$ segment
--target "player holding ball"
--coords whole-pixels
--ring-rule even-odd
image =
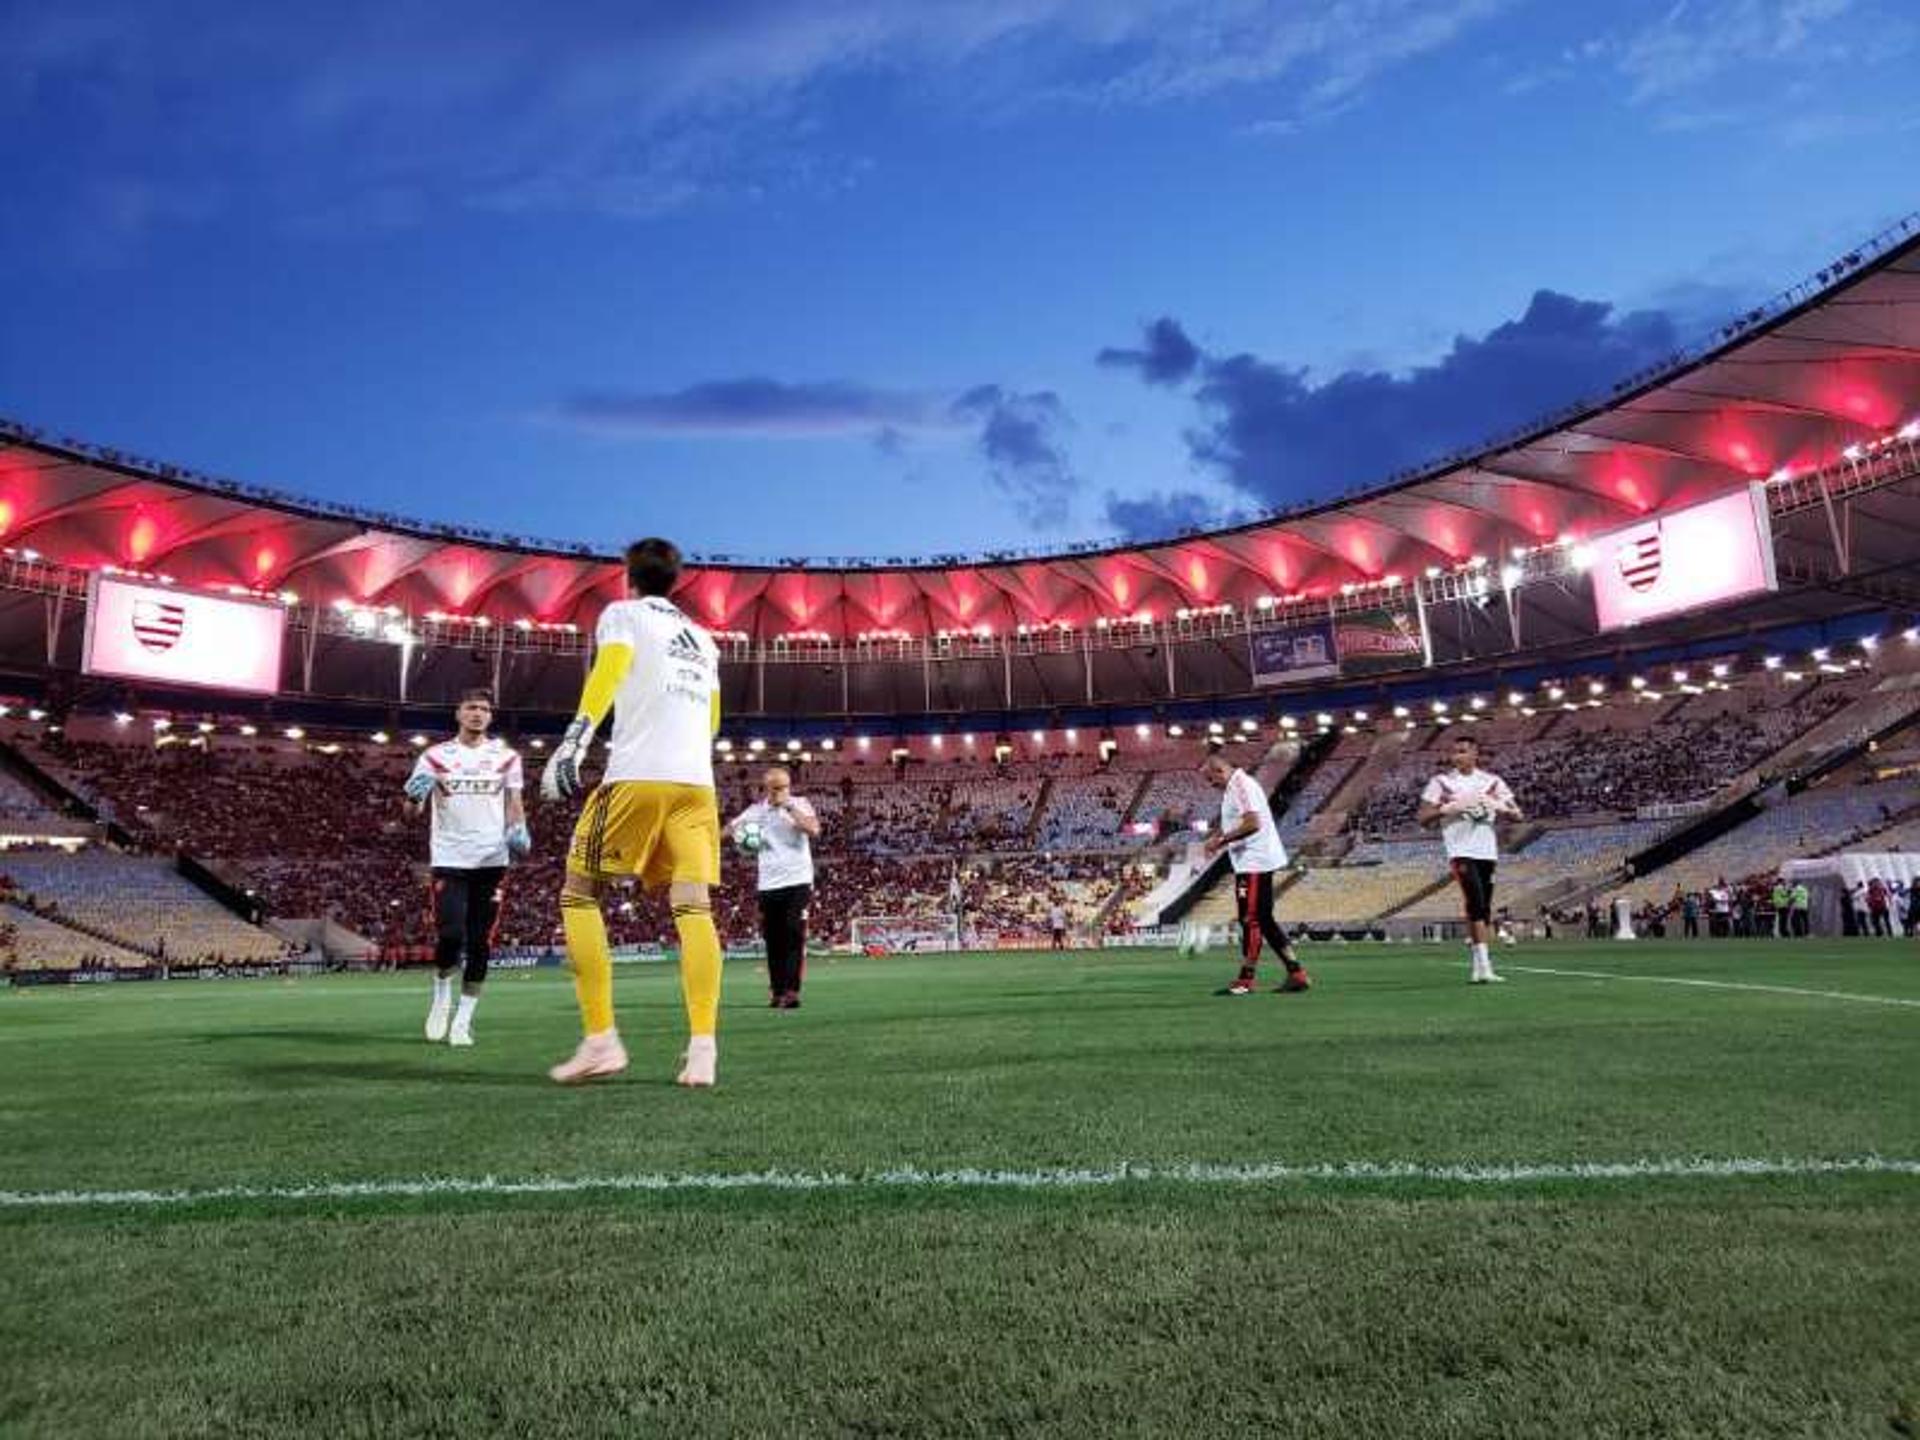
[[[1492,916],[1492,896],[1498,849],[1495,821],[1502,817],[1514,820],[1524,818],[1510,788],[1501,777],[1479,768],[1479,749],[1475,738],[1462,734],[1453,738],[1450,770],[1434,776],[1424,789],[1416,819],[1425,828],[1439,826],[1451,873],[1460,887],[1469,935],[1471,983],[1499,983],[1503,978],[1492,969],[1488,946]]]

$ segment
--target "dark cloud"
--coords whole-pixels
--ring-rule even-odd
[[[1105,506],[1106,520],[1119,535],[1128,540],[1146,540],[1159,539],[1189,531],[1217,528],[1231,520],[1212,499],[1195,491],[1174,491],[1129,498],[1108,495]]]
[[[1137,370],[1149,384],[1172,385],[1182,383],[1192,376],[1200,361],[1202,353],[1175,319],[1163,316],[1146,326],[1141,348],[1107,348],[1098,352],[1097,361],[1102,366]]]
[[[1664,310],[1639,310],[1617,315],[1610,304],[1540,290],[1522,315],[1478,337],[1460,335],[1440,361],[1402,374],[1356,368],[1315,384],[1308,371],[1245,354],[1198,357],[1192,391],[1202,418],[1186,437],[1193,458],[1263,506],[1288,506],[1387,478],[1397,471],[1425,464],[1586,396],[1603,394],[1613,383],[1675,353],[1680,329]],[[1156,322],[1140,355],[1153,354]]]
[[[565,401],[558,410],[561,420],[586,428],[644,433],[798,437],[873,434],[882,444],[897,443],[905,430],[945,426],[951,422],[937,400],[925,396],[842,382],[788,384],[760,376],[705,382],[670,392],[584,392]]]
[[[1036,526],[1055,529],[1066,521],[1070,499],[1078,485],[1059,435],[1072,421],[1057,395],[1049,391],[1018,393],[991,384],[974,387],[955,400],[951,408],[954,417],[979,426],[978,445],[997,486],[1011,498],[1022,517]]]

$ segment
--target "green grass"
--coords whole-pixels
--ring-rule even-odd
[[[686,1435],[1889,1436],[1920,1429],[1920,1177],[1852,1174],[1467,1184],[1429,1178],[1207,1184],[1158,1179],[1052,1190],[880,1187],[205,1199],[175,1206],[0,1207],[0,1432],[11,1435]],[[815,962],[803,1012],[767,1012],[748,966],[730,969],[719,1090],[688,1094],[670,1085],[682,1025],[671,973],[628,968],[616,982],[635,1069],[621,1082],[570,1093],[542,1078],[576,1036],[570,987],[553,972],[495,982],[466,1053],[423,1044],[418,977],[106,987],[0,995],[0,1190],[35,1192],[451,1178],[1106,1167],[1122,1161],[1512,1163],[1723,1157],[1920,1158],[1920,1008],[1786,994],[1525,973],[1529,964],[1920,1000],[1920,956],[1911,945],[1657,945],[1503,950],[1509,985],[1469,988],[1453,949],[1322,946],[1311,995],[1212,999],[1231,962],[1123,952]]]

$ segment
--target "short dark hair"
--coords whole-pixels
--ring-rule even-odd
[[[475,701],[485,703],[490,709],[494,708],[494,699],[490,689],[483,687],[473,687],[463,690],[460,694],[457,704],[462,706]]]
[[[668,596],[681,575],[682,558],[678,548],[670,541],[656,536],[633,542],[625,552],[626,570],[631,589],[644,596]]]
[[[1452,744],[1456,746],[1464,744],[1472,747],[1477,750],[1479,749],[1477,738],[1470,733],[1456,733],[1452,738]]]

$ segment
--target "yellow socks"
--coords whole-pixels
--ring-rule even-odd
[[[614,1029],[610,948],[604,919],[597,899],[562,892],[561,913],[569,958],[573,968],[576,994],[580,1006],[584,1033],[591,1036]]]
[[[690,1036],[712,1036],[716,1030],[721,985],[722,951],[711,911],[708,907],[675,904],[672,908],[674,922],[680,943],[680,970]]]

